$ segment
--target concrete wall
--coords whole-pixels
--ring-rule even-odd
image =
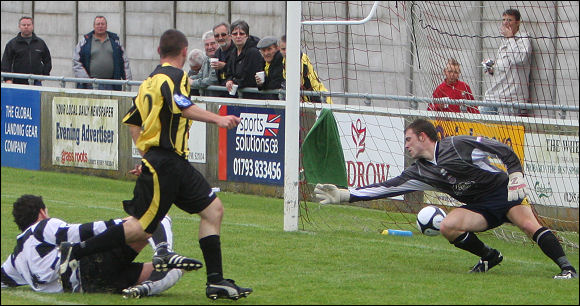
[[[422,73],[421,77],[414,79],[425,86],[416,86],[418,96],[430,96],[433,90],[443,79],[442,73],[447,57],[455,57],[461,64],[461,78],[470,85],[476,98],[482,99],[485,92],[492,84],[492,79],[483,72],[480,64],[483,59],[496,57],[498,47],[503,39],[499,32],[503,11],[510,7],[518,9],[522,15],[520,29],[529,35],[532,45],[531,74],[528,86],[531,102],[539,104],[574,105],[578,106],[579,89],[578,69],[580,65],[578,37],[579,33],[578,20],[578,5],[568,1],[523,1],[507,4],[489,1],[476,1],[472,2],[462,2],[452,9],[439,2],[431,3],[419,3],[415,13],[415,20],[419,21],[415,30],[419,41],[418,46],[421,63],[428,67],[417,74]],[[556,111],[536,110],[536,116],[560,117]],[[568,119],[578,119],[578,113],[568,114]]]
[[[303,25],[302,47],[317,64],[318,73],[330,91],[426,97],[430,97],[433,91],[443,80],[443,69],[449,57],[455,57],[461,64],[461,79],[470,85],[476,98],[482,101],[485,92],[491,85],[492,79],[482,71],[481,63],[484,58],[494,58],[503,38],[499,33],[502,12],[510,6],[519,9],[522,15],[522,29],[531,36],[533,52],[530,66],[531,78],[529,83],[530,101],[539,104],[578,105],[578,69],[580,65],[578,41],[578,5],[568,1],[553,1],[549,2],[523,1],[508,4],[490,1],[422,2],[381,1],[376,16],[364,25],[342,26]],[[372,8],[372,1],[351,1],[347,2],[303,2],[302,12],[304,20],[359,20],[365,18]],[[426,104],[416,105],[404,102],[374,100],[372,105],[426,109]],[[555,111],[542,111],[536,116],[559,117]],[[362,102],[337,98],[335,102],[354,104]],[[578,113],[567,114],[569,119],[578,119]]]
[[[431,96],[432,91],[442,80],[442,71],[446,58],[453,54],[462,63],[462,79],[467,80],[477,98],[481,98],[490,84],[489,76],[483,74],[479,64],[483,58],[494,57],[499,44],[498,31],[501,14],[507,7],[505,3],[490,1],[460,1],[452,3],[453,7],[437,2],[432,3],[391,1],[381,1],[376,21],[360,26],[304,26],[302,33],[302,49],[309,55],[326,87],[331,91],[411,96]],[[35,17],[35,32],[47,42],[52,54],[54,76],[72,76],[72,53],[80,35],[91,31],[94,17],[101,14],[107,17],[109,30],[118,33],[129,57],[134,80],[144,80],[158,63],[156,48],[160,34],[168,28],[176,28],[184,32],[189,39],[190,49],[203,49],[201,35],[221,21],[246,20],[250,26],[250,34],[260,37],[269,35],[280,36],[286,31],[286,1],[165,1],[147,2],[119,1],[96,2],[90,1],[1,1],[2,13],[1,48],[3,53],[5,44],[18,33],[17,23],[22,14]],[[534,37],[564,37],[559,39],[542,38],[534,39],[530,93],[531,100],[537,103],[571,105],[579,105],[579,78],[578,7],[567,1],[522,1],[512,4],[522,12],[523,28]],[[303,2],[302,15],[312,19],[363,19],[373,6],[371,1],[349,1],[345,2]],[[419,21],[428,19],[431,15],[439,17],[438,30],[462,34],[467,37],[436,36]],[[346,98],[336,98],[334,103],[350,103]],[[388,106],[386,101],[372,101],[378,106]],[[579,113],[572,113],[566,118],[577,119]],[[437,7],[438,11],[431,14],[430,7]],[[45,82],[49,85],[60,86],[57,82]],[[416,107],[406,103],[397,107]],[[545,116],[558,117],[554,111]]]
[[[98,15],[106,16],[108,23],[108,30],[118,34],[129,58],[134,80],[144,80],[159,62],[159,57],[156,51],[160,35],[169,28],[175,28],[183,32],[189,40],[189,50],[196,48],[203,50],[202,35],[216,24],[223,21],[231,22],[240,19],[246,20],[250,26],[250,34],[260,37],[271,35],[281,36],[285,30],[286,6],[285,1],[246,1],[242,2],[232,1],[108,1],[104,2],[90,1],[1,1],[1,48],[3,53],[7,42],[18,34],[18,19],[24,15],[34,17],[36,34],[46,41],[52,56],[53,68],[50,75],[73,77],[72,64],[72,54],[80,36],[93,30],[94,17]],[[45,82],[46,85],[59,86],[58,82]],[[75,87],[71,82],[67,87]]]

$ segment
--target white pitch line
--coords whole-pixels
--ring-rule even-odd
[[[90,208],[103,210],[107,210],[119,212],[123,215],[126,215],[119,202],[119,208],[105,206],[93,205],[84,205],[69,201],[61,200],[56,200],[50,199],[43,197],[43,200],[48,204],[54,204],[65,205],[72,208]],[[245,223],[240,223],[224,222],[221,224],[227,225],[258,228],[266,230],[270,228],[257,224]],[[199,221],[200,219],[198,215],[195,214],[188,217],[186,216],[176,216],[170,215],[172,219],[181,220],[190,220]],[[16,195],[4,193],[0,195],[5,198],[17,198],[21,195]]]
[[[42,303],[53,305],[86,305],[88,304],[83,304],[76,302],[68,302],[62,301],[57,298],[58,294],[39,293],[32,291],[12,291],[9,289],[2,289],[2,295],[9,295],[29,300],[33,300]]]

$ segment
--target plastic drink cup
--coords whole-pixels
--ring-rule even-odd
[[[238,85],[237,84],[233,84],[232,87],[232,88],[229,92],[229,94],[233,96],[234,95],[236,94],[238,87]]]
[[[262,84],[265,82],[265,72],[263,71],[259,71],[261,72],[257,72],[256,75],[260,80]]]

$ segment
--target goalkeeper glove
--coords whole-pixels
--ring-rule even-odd
[[[528,194],[527,185],[521,172],[515,172],[509,175],[508,188],[508,201],[513,201],[517,200],[522,199]]]
[[[345,202],[349,202],[350,198],[350,194],[349,190],[345,189],[338,189],[335,185],[329,184],[317,184],[314,190],[315,198],[322,204],[337,204]]]

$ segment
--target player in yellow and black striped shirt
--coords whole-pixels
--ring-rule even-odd
[[[189,86],[187,77],[184,71],[173,66],[169,63],[164,63],[157,67],[139,88],[139,92],[132,107],[123,119],[123,123],[140,128],[133,137],[140,152],[148,152],[150,148],[158,147],[166,150],[175,151],[178,155],[186,157],[188,152],[187,145],[188,132],[191,122],[188,118],[182,116],[181,106],[194,106],[187,97],[189,96]]]
[[[133,140],[143,156],[142,163],[130,172],[139,176],[135,186],[133,199],[123,202],[125,211],[131,215],[120,228],[114,227],[104,233],[103,237],[87,240],[83,246],[77,245],[72,248],[71,254],[63,254],[64,258],[75,258],[81,255],[103,249],[113,247],[122,242],[140,241],[149,237],[169,210],[172,204],[191,214],[195,213],[200,215],[199,241],[206,265],[207,277],[206,295],[212,299],[223,298],[238,299],[251,293],[253,289],[236,286],[235,281],[223,278],[220,236],[220,230],[223,213],[223,205],[202,175],[187,161],[189,130],[191,119],[215,124],[222,128],[233,129],[239,124],[240,118],[232,115],[222,116],[199,108],[188,98],[190,89],[187,76],[182,69],[187,57],[188,41],[182,32],[173,29],[167,31],[161,36],[158,52],[161,58],[160,63],[153,72],[142,84],[131,108],[123,119],[123,123],[128,124]],[[158,247],[153,258],[153,264],[156,270],[165,270],[175,268],[194,270],[201,268],[202,262],[176,254],[162,245]]]

